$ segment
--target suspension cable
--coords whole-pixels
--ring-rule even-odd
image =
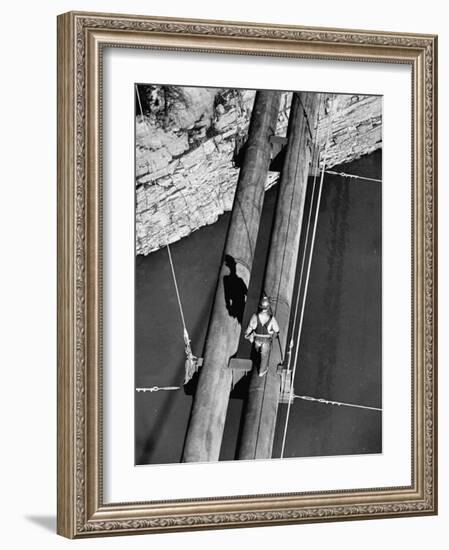
[[[292,399],[298,399],[330,405],[350,407],[368,410],[378,411],[382,412],[382,408],[375,407],[363,405],[344,402],[340,402],[326,399],[322,398],[317,398],[309,396],[303,395],[292,395]]]
[[[325,173],[331,175],[339,176],[351,179],[354,179],[368,181],[378,183],[382,183],[382,179],[379,179],[362,176],[353,174],[349,174],[344,172],[338,171],[326,170]]]
[[[314,175],[312,187],[310,203],[305,236],[304,243],[305,248],[302,257],[301,263],[300,276],[298,286],[298,295],[296,300],[294,320],[293,319],[292,332],[290,342],[290,350],[293,346],[293,339],[294,331],[296,327],[297,318],[297,314],[299,309],[299,303],[301,294],[301,290],[303,278],[305,261],[307,244],[309,235],[312,212],[313,208],[313,199],[315,195],[315,190],[317,175],[317,168],[319,159],[319,155],[316,154]],[[316,153],[316,141],[317,131],[315,137],[314,149],[314,153]]]
[[[312,215],[318,169],[319,159],[320,155],[316,153],[314,175],[311,193],[309,209],[304,244],[304,251],[302,255],[301,263],[300,276],[298,286],[298,293],[295,306],[295,311],[289,348],[290,350],[289,355],[288,368],[289,370],[291,359],[291,353],[294,343],[294,335],[297,322],[302,286],[307,248]],[[281,453],[281,458],[283,458],[287,430],[288,416],[284,425],[284,429]],[[295,369],[291,381],[291,385],[290,389],[289,404],[291,400],[291,395],[294,378],[294,374],[296,371]],[[317,129],[315,138],[318,134],[318,129]],[[315,150],[316,148],[316,140],[315,142]]]
[[[381,408],[357,404],[324,399],[325,398],[317,398],[309,396],[303,395],[292,395],[291,398],[294,399],[299,399],[312,402],[316,402],[322,404],[340,406],[350,407],[368,410],[378,411],[382,412]],[[154,386],[152,387],[137,387],[136,390],[139,393],[155,393],[161,391],[174,391],[182,389],[178,386]]]
[[[326,164],[328,147],[335,106],[335,98],[333,95],[332,110],[329,118],[329,122],[323,157],[323,161],[319,186],[316,209],[311,240],[311,244],[308,256],[308,261],[305,284],[304,291],[302,299],[297,341],[293,371],[291,379],[290,394],[287,407],[287,412],[283,436],[280,459],[282,459],[284,455],[286,439],[291,407],[293,391],[293,384],[295,377],[297,366],[297,362],[304,315],[305,305],[311,268],[311,264],[316,234],[317,224],[323,184],[325,168]]]

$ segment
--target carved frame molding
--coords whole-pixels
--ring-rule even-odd
[[[329,520],[358,519],[433,514],[437,512],[436,366],[437,334],[436,241],[437,36],[244,23],[69,12],[58,17],[58,533],[71,538],[112,534],[269,525]],[[412,326],[412,486],[405,487],[230,497],[139,503],[103,504],[102,499],[101,384],[102,364],[101,339],[102,335],[101,186],[101,53],[104,46],[262,55],[365,62],[406,63],[412,67],[413,178],[412,185]]]

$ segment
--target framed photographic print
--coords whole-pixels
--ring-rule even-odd
[[[436,413],[436,36],[71,12],[58,17],[58,533],[73,538],[92,536],[432,514],[437,512]]]

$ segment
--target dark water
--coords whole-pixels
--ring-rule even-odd
[[[331,400],[381,407],[381,184],[327,175],[325,179],[299,350],[299,359],[294,385],[296,394],[320,397]],[[168,261],[167,250],[163,249],[149,255],[136,257],[135,367],[136,387],[182,385],[184,373],[184,353],[181,322]],[[296,399],[291,408],[284,457],[315,456],[381,452],[381,412],[319,404]],[[194,353],[201,357],[230,216],[227,212],[213,225],[199,230],[170,247],[178,276],[178,283]],[[192,401],[191,387],[173,392],[135,393],[135,464],[180,462]],[[257,305],[261,287],[277,189],[267,192],[243,323],[244,327]],[[229,403],[220,460],[234,460],[247,382],[245,378],[234,390]],[[375,178],[381,178],[381,151],[339,168],[343,171]],[[285,420],[286,405],[280,405],[273,456],[279,456]],[[241,339],[238,357],[250,357],[250,344]]]

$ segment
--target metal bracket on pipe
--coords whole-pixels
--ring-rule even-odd
[[[250,359],[232,358],[231,359],[229,363],[229,368],[233,370],[248,372],[252,370],[252,362]]]

